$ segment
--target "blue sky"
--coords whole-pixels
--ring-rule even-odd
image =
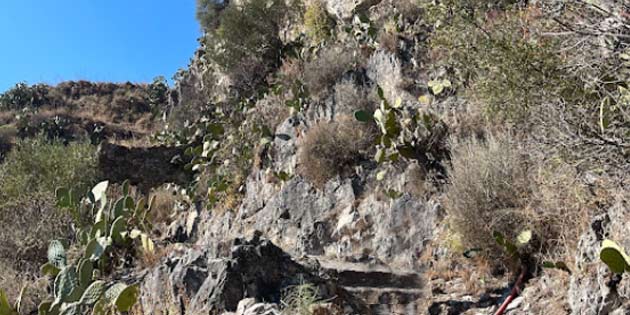
[[[0,93],[22,80],[32,84],[42,82],[52,84],[67,80],[82,80],[125,82],[146,82],[161,74],[169,80],[178,69],[186,67],[197,46],[197,39],[200,35],[200,29],[195,19],[195,0],[0,0]]]

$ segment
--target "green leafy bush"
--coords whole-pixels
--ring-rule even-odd
[[[40,136],[34,139],[27,139],[19,141],[7,156],[4,162],[0,167],[0,202],[4,203],[10,200],[15,200],[19,197],[40,193],[52,196],[56,187],[70,183],[80,191],[84,191],[96,181],[97,172],[96,146],[84,143],[73,143],[66,145],[57,141],[49,141]]]
[[[277,62],[282,44],[279,35],[282,24],[294,10],[294,6],[288,6],[284,0],[245,0],[238,3],[232,2],[217,14],[218,27],[214,28],[206,26],[206,38],[211,58],[226,69],[234,69],[239,65],[248,60],[255,60],[261,62]],[[209,12],[216,12],[216,10],[209,10]],[[202,11],[198,14],[206,15]]]
[[[219,25],[218,14],[222,9],[224,9],[227,2],[220,0],[197,0],[196,13],[196,17],[199,22],[204,29],[204,30],[209,31],[214,30]]]
[[[558,54],[560,42],[554,38],[538,36],[541,31],[547,28],[548,21],[536,14],[536,10],[515,8],[507,1],[455,1],[452,8],[447,9],[441,5],[434,5],[431,12],[438,21],[438,26],[431,40],[434,55],[438,56],[441,65],[451,68],[460,85],[465,87],[469,99],[484,107],[489,116],[521,122],[527,118],[533,108],[561,100],[573,103],[580,101],[588,96],[588,91],[584,90],[584,86],[570,70],[562,54]]]

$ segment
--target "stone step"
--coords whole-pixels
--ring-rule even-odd
[[[375,315],[386,314],[417,314],[420,300],[425,296],[425,281],[420,273],[409,270],[393,269],[385,265],[376,265],[337,261],[318,257],[316,258],[322,270],[336,278],[339,285],[355,296],[360,298],[368,304]]]
[[[348,291],[361,298],[367,303],[372,305],[377,304],[407,304],[414,303],[424,297],[424,291],[421,289],[386,288],[382,287],[377,288],[373,287],[343,287]]]

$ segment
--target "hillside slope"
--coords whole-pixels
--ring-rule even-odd
[[[616,2],[473,0],[462,1],[370,0],[283,1],[246,0],[230,2],[198,1],[198,18],[205,32],[187,70],[177,73],[175,85],[168,92],[159,80],[148,86],[66,83],[41,94],[35,85],[27,107],[35,107],[32,117],[52,112],[129,131],[141,143],[109,144],[120,138],[114,131],[99,147],[95,162],[102,174],[90,178],[97,186],[82,200],[70,190],[37,189],[46,207],[31,207],[15,216],[17,222],[38,211],[59,219],[66,228],[42,232],[38,237],[62,238],[46,254],[40,241],[31,247],[28,258],[0,259],[13,273],[0,274],[1,285],[14,278],[39,288],[21,311],[53,296],[59,301],[42,305],[49,313],[111,310],[136,314],[620,314],[630,313],[628,263],[611,264],[600,252],[604,239],[620,245],[613,254],[630,245],[628,235],[630,167],[630,117],[628,110],[628,8]],[[20,198],[0,195],[0,215],[8,213],[8,202],[25,202]],[[66,295],[50,284],[53,278],[72,284]],[[96,298],[82,303],[81,295],[97,282]],[[85,268],[99,270],[84,279],[67,281]],[[19,146],[8,154],[6,165],[16,163]],[[48,261],[43,279],[33,267]],[[6,237],[18,248],[16,237]],[[4,96],[0,105],[10,108]],[[11,301],[19,294],[9,290]],[[123,298],[114,303],[110,295]],[[75,136],[68,143],[82,142]]]

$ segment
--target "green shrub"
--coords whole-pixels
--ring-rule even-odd
[[[210,6],[212,14],[199,13],[204,16],[202,22],[212,17],[211,25],[206,25],[206,33],[202,41],[209,60],[213,62],[226,73],[230,80],[231,87],[240,94],[245,95],[255,94],[269,72],[280,64],[283,43],[280,37],[281,30],[285,27],[288,20],[293,18],[296,12],[301,12],[299,2],[295,0],[288,4],[285,0],[244,0],[237,2],[230,2],[228,6],[212,9],[214,5]]]
[[[441,23],[430,41],[435,55],[439,56],[440,64],[452,69],[461,86],[466,87],[468,98],[483,107],[489,116],[520,122],[527,118],[533,108],[561,100],[571,103],[578,103],[589,95],[582,84],[570,70],[563,56],[558,53],[560,41],[552,38],[538,36],[541,30],[546,29],[548,22],[528,9],[510,9],[506,11],[500,10],[510,5],[502,2],[493,4],[499,9],[491,10],[492,6],[486,7],[482,6],[486,1],[469,1],[474,3],[473,7],[455,6],[452,10],[452,16],[442,16]]]
[[[208,32],[206,37],[211,58],[226,69],[233,69],[243,62],[249,59],[258,60],[262,62],[277,62],[282,44],[279,33],[283,23],[288,18],[292,11],[292,6],[288,6],[284,0],[244,0],[237,4],[233,2],[222,10],[217,16],[219,23],[215,30],[206,28]]]
[[[59,186],[71,184],[80,191],[85,191],[96,181],[97,173],[96,146],[84,143],[73,143],[66,145],[57,141],[51,142],[41,137],[23,140],[17,143],[10,153],[8,153],[4,162],[0,167],[0,202],[5,202],[16,199],[21,196],[27,196],[32,194],[41,193],[53,196],[55,189]]]
[[[331,34],[332,29],[334,25],[334,21],[329,16],[321,0],[316,0],[309,6],[307,8],[304,14],[304,25],[306,34],[315,45],[325,41]]]
[[[225,1],[217,0],[197,0],[196,13],[196,17],[199,22],[204,29],[204,30],[209,31],[213,30],[217,27],[219,22],[218,18],[218,14],[221,10],[225,8]]]
[[[283,293],[282,302],[283,309],[282,314],[291,315],[314,315],[314,306],[321,302],[319,288],[314,285],[309,283],[305,283],[297,286],[290,287]]]

